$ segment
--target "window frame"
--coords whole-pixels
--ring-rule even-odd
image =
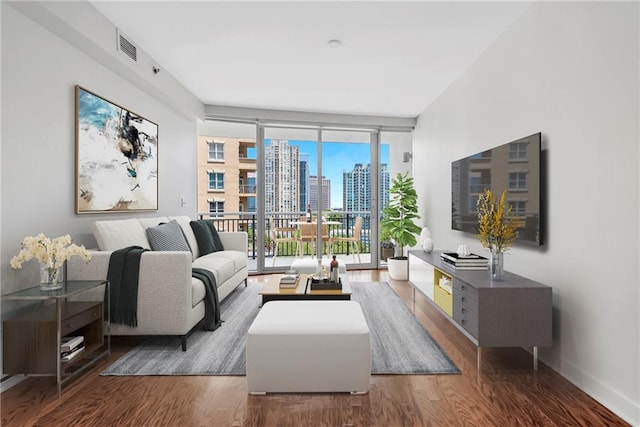
[[[208,146],[207,149],[208,150],[207,155],[208,162],[225,162],[225,151],[224,153],[225,144],[224,142],[220,142],[213,140],[206,140]],[[221,158],[212,158],[211,153],[212,155],[212,146],[214,149],[214,154],[218,154]]]
[[[208,171],[207,173],[208,177],[208,191],[212,192],[213,191],[224,191],[225,189],[225,173],[223,172]],[[212,177],[213,175],[217,176],[221,176],[221,187],[212,187]],[[218,180],[215,180],[216,183],[218,183]]]
[[[224,217],[225,210],[224,209],[225,202],[223,201],[211,200],[208,201],[209,208],[208,212],[210,217]],[[217,207],[212,210],[212,204],[216,206]],[[221,209],[218,208],[221,206]]]

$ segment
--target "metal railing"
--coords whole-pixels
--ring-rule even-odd
[[[257,247],[258,218],[256,213],[248,212],[236,212],[214,213],[205,212],[197,214],[200,219],[212,219],[214,225],[218,231],[243,231],[248,233],[248,240],[247,245],[249,258],[256,259],[258,254]],[[339,222],[339,224],[328,224],[327,229],[329,236],[351,237],[353,235],[355,223],[358,216],[362,217],[362,223],[360,239],[358,243],[360,247],[360,253],[370,253],[371,237],[371,215],[369,211],[348,212],[338,211],[330,211],[323,214],[324,219],[333,222]],[[265,252],[266,257],[274,256],[275,246],[272,239],[270,218],[272,218],[274,227],[279,228],[287,227],[298,228],[290,222],[299,220],[306,212],[292,212],[288,213],[276,212],[268,212],[265,216],[264,232]],[[278,256],[295,256],[298,249],[298,242],[287,242],[278,245]],[[332,253],[351,255],[351,246],[346,242],[340,241],[333,244]],[[311,254],[314,248],[309,241],[303,241],[303,254]],[[323,253],[329,253],[328,240],[323,239]]]

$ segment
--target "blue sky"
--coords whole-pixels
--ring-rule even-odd
[[[324,176],[331,181],[331,208],[342,208],[342,175],[343,171],[351,171],[356,163],[366,164],[370,163],[370,144],[358,143],[348,143],[325,142],[323,145],[323,159],[322,163]],[[310,174],[315,176],[317,169],[317,143],[313,141],[307,141],[289,140],[289,144],[300,147],[300,153],[309,153]],[[389,144],[381,144],[381,163],[389,163]],[[270,142],[267,139],[265,143]]]

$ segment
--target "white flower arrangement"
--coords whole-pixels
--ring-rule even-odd
[[[34,237],[32,236],[25,237],[21,244],[21,252],[10,260],[10,264],[13,269],[20,269],[23,263],[35,258],[48,269],[57,269],[63,266],[65,262],[73,256],[79,256],[87,263],[91,258],[91,253],[83,246],[79,246],[72,244],[72,240],[70,236],[66,235],[51,239],[47,238],[44,234],[41,233]]]

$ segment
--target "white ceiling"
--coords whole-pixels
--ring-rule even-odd
[[[529,6],[528,2],[447,1],[402,2],[326,1],[315,2],[117,1],[90,1],[93,5],[141,49],[151,56],[162,70],[169,73],[205,104],[320,112],[416,117],[475,61],[480,54],[506,30]],[[330,48],[326,42],[338,38],[343,44],[338,48]]]

